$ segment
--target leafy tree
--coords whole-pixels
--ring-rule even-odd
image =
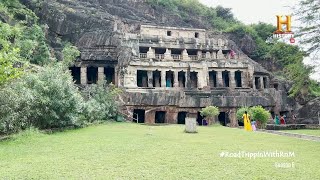
[[[17,36],[20,36],[21,32],[21,28],[17,26],[11,26],[5,23],[0,22],[0,75],[0,86],[4,84],[10,80],[16,78],[22,73],[22,69],[15,66],[17,62],[21,62],[20,49],[17,47],[13,46],[12,40],[13,42]]]
[[[264,41],[265,41],[270,37],[271,37],[273,33],[276,29],[276,27],[271,24],[260,22],[258,24],[254,24],[250,26],[256,31],[258,36]]]
[[[212,124],[212,122],[214,122],[213,118],[219,114],[219,108],[215,106],[210,106],[203,108],[200,112],[201,116],[202,116],[206,118],[207,121],[208,119],[208,124]]]
[[[9,132],[15,132],[30,126],[34,126],[38,128],[57,128],[75,125],[80,125],[79,118],[83,105],[83,99],[74,83],[70,74],[61,64],[58,64],[53,66],[48,66],[44,68],[39,68],[38,72],[29,72],[19,79],[7,85],[1,90],[0,103],[1,110],[0,115],[0,131]]]
[[[269,119],[271,115],[269,111],[265,110],[262,106],[255,106],[250,108],[251,114],[252,112],[251,120],[254,120],[258,122],[258,126],[263,127],[261,128],[265,127],[265,126]]]
[[[250,116],[251,121],[255,120],[256,121],[257,121],[260,126],[260,127],[264,127],[269,119],[271,114],[270,113],[270,112],[266,110],[261,106],[254,106],[252,107],[243,107],[238,109],[236,113],[237,120],[241,122],[243,122],[243,114],[244,114],[246,110],[247,112]]]
[[[98,84],[94,84],[84,91],[83,90],[83,95],[86,97],[87,101],[85,104],[83,111],[83,118],[88,121],[91,122],[103,120],[109,120],[117,115],[119,105],[118,105],[116,101],[115,101],[117,96],[121,93],[121,90],[112,85],[108,85],[106,81],[99,81]]]
[[[306,52],[301,51],[299,47],[287,44],[280,42],[278,42],[272,45],[266,57],[277,62],[281,65],[284,66],[301,62],[306,54],[304,53]]]
[[[251,109],[248,107],[242,107],[238,109],[237,108],[236,116],[237,120],[241,122],[243,122],[243,115],[245,112],[246,110],[247,112],[250,116],[251,118],[252,114]]]
[[[147,2],[153,6],[155,8],[159,7],[163,7],[172,12],[182,17],[186,20],[193,16],[200,16],[202,17],[211,23],[214,28],[219,30],[223,30],[230,26],[238,23],[238,22],[234,17],[232,13],[230,8],[224,8],[220,6],[219,6],[215,8],[208,7],[204,5],[197,0],[148,0]]]
[[[222,19],[233,21],[234,19],[233,12],[232,14],[231,8],[225,8],[219,5],[215,8],[216,10],[218,18],[219,17],[224,18]]]
[[[80,52],[77,47],[72,45],[72,44],[68,42],[64,44],[64,47],[62,51],[63,57],[63,61],[66,66],[69,66],[73,64],[73,63],[80,54]]]
[[[318,53],[320,49],[320,5],[319,0],[301,0],[298,7],[296,9],[296,13],[302,25],[299,29],[298,36],[301,36],[301,43],[305,44],[309,47],[308,50],[309,53]]]

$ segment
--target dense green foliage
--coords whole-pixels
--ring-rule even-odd
[[[309,47],[308,50],[309,53],[320,53],[320,4],[319,0],[301,0],[299,4],[300,5],[296,7],[296,14],[301,23],[301,27],[299,27],[299,31],[298,34],[301,38],[301,43],[305,44]]]
[[[63,57],[63,63],[68,67],[73,64],[76,59],[80,54],[80,52],[77,48],[77,47],[72,45],[72,44],[68,42],[64,44],[64,47],[62,51]]]
[[[179,16],[180,16],[186,20],[184,21],[188,21],[191,17],[196,16],[200,16],[206,20],[216,29],[221,30],[226,29],[229,25],[234,23],[238,23],[238,22],[234,17],[232,13],[230,8],[224,8],[220,6],[216,7],[217,8],[208,7],[202,4],[197,0],[148,0],[148,1],[152,6],[156,8],[160,6],[165,8],[169,10]]]
[[[3,88],[1,89],[0,104],[2,110],[0,114],[0,131],[8,133],[9,132],[15,132],[21,129],[32,126],[40,128],[58,128],[77,124],[78,119],[78,115],[81,111],[83,101],[81,96],[74,84],[70,75],[65,69],[57,65],[50,67],[42,68],[35,73],[30,72],[25,74],[18,80],[8,84]]]
[[[255,106],[250,108],[250,112],[252,113],[251,120],[257,121],[260,126],[259,128],[264,128],[266,124],[271,116],[270,112],[266,110],[261,106]]]
[[[219,108],[215,106],[207,106],[209,107],[202,108],[202,110],[200,112],[201,116],[206,117],[212,118],[218,115],[219,113]]]
[[[17,80],[7,84],[0,91],[0,132],[5,133],[15,132],[33,126],[41,129],[54,128],[59,128],[69,126],[80,126],[84,124],[102,120],[109,120],[116,115],[118,105],[116,103],[114,98],[118,95],[119,91],[117,88],[106,86],[105,82],[90,87],[88,91],[84,91],[85,99],[73,82],[70,73],[63,64],[59,63],[58,64],[39,69],[38,72],[29,72]]]
[[[99,81],[98,84],[94,84],[86,89],[83,93],[87,99],[87,101],[84,106],[83,112],[83,116],[86,121],[93,122],[99,120],[108,120],[115,117],[117,114],[117,110],[118,105],[116,101],[114,100],[115,96],[116,96],[121,93],[121,90],[112,85],[107,85],[107,81]]]
[[[261,106],[254,106],[252,107],[243,107],[238,109],[236,113],[237,120],[241,122],[243,122],[243,114],[244,114],[246,110],[247,112],[250,116],[250,119],[259,122],[259,123],[263,128],[271,116],[270,112],[266,110]]]
[[[253,25],[249,26],[241,25],[236,25],[232,27],[227,29],[226,32],[233,33],[240,39],[249,34],[254,40],[256,44],[256,50],[251,54],[248,55],[255,60],[271,61],[279,67],[279,71],[274,73],[283,77],[284,77],[292,83],[292,86],[289,93],[291,97],[295,97],[299,96],[303,97],[312,96],[317,96],[320,92],[318,89],[317,84],[309,77],[311,73],[313,68],[308,66],[303,63],[304,57],[308,55],[297,46],[292,45],[288,44],[275,40],[271,41],[271,43],[267,43],[268,37],[270,37],[275,28],[271,25],[263,23]]]
[[[251,112],[249,107],[242,107],[238,109],[237,108],[236,116],[237,120],[241,122],[243,122],[243,115],[245,112],[246,110],[247,112],[250,116],[252,116],[252,112]]]
[[[6,0],[0,2],[0,13],[8,19],[0,19],[0,107],[0,133],[11,133],[31,127],[43,129],[50,128],[59,128],[69,126],[77,126],[102,120],[108,120],[116,114],[118,105],[115,102],[115,97],[119,91],[115,88],[110,88],[103,84],[90,87],[90,96],[83,97],[81,93],[74,84],[68,68],[80,54],[79,50],[70,43],[64,43],[62,53],[63,57],[62,62],[57,62],[54,57],[51,57],[45,35],[45,29],[38,24],[38,19],[35,14],[24,6],[17,0]]]
[[[0,11],[2,15],[7,18],[0,21],[0,81],[0,86],[12,79],[17,78],[21,74],[22,70],[21,66],[25,66],[31,63],[41,65],[47,64],[51,59],[48,44],[47,46],[45,35],[42,27],[37,23],[38,19],[36,15],[30,10],[21,4],[16,0],[5,0],[0,2]]]
[[[210,124],[211,126],[212,122],[216,122],[214,121],[215,117],[219,114],[219,108],[215,106],[208,106],[204,108],[202,108],[201,112],[200,110],[200,115],[204,117],[208,122],[209,126]]]
[[[12,46],[12,43],[9,41],[18,34],[20,34],[20,29],[16,27],[12,27],[7,24],[1,23],[0,21],[0,74],[0,86],[4,84],[10,80],[15,78],[19,76],[23,70],[20,68],[14,66],[19,62],[20,62],[21,57],[20,56],[20,52],[19,48]]]

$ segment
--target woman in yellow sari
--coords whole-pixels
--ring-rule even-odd
[[[246,110],[244,115],[243,113],[244,128],[246,131],[252,131],[252,128],[250,120],[250,116],[247,112]]]

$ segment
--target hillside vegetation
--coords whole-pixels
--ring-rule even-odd
[[[115,116],[117,111],[117,105],[114,99],[120,91],[113,87],[108,87],[102,82],[85,90],[80,92],[74,83],[68,68],[80,53],[75,46],[67,42],[63,43],[64,45],[62,52],[63,58],[59,62],[52,54],[46,38],[46,28],[40,25],[36,15],[17,0],[5,0],[0,2],[0,90],[0,135],[4,133],[8,134],[32,127],[43,129],[54,128],[61,128],[69,126],[77,127],[103,120],[109,120]]]

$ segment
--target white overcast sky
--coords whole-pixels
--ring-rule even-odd
[[[211,7],[215,7],[220,5],[226,8],[231,8],[234,15],[237,19],[246,24],[251,24],[261,22],[270,23],[276,26],[276,15],[292,15],[294,10],[293,11],[294,6],[298,4],[300,0],[198,0],[207,6]],[[311,77],[320,81],[320,65],[316,68],[316,72]],[[292,21],[291,23],[294,31],[294,26],[298,26],[299,22],[296,21],[294,16],[292,16]],[[308,64],[315,64],[308,57],[303,61]],[[317,57],[318,64],[320,61]],[[297,40],[296,43],[300,43]]]
[[[236,18],[243,22],[247,24],[258,23],[259,21],[269,23],[276,25],[276,15],[291,15],[293,12],[292,7],[298,4],[299,0],[198,0],[203,4],[214,7],[220,5],[227,8],[232,8],[232,11]],[[293,16],[292,25],[294,26],[295,21]]]

